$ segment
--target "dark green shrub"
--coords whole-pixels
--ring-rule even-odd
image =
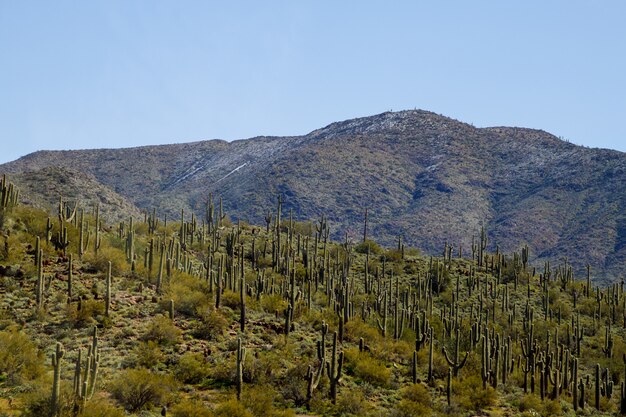
[[[240,296],[238,292],[236,292],[229,290],[225,290],[222,295],[221,301],[222,300],[223,305],[230,308],[234,310],[239,310],[240,306]]]
[[[386,251],[381,255],[380,256],[381,263],[384,259],[387,263],[392,262],[398,262],[402,260],[402,253],[400,250],[394,249],[390,249]]]
[[[359,253],[364,254],[368,253],[368,249],[369,250],[370,255],[377,255],[381,253],[382,249],[377,243],[369,239],[365,241],[358,244],[354,247],[355,252]]]

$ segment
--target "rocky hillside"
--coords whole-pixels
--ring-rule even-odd
[[[143,210],[155,207],[162,213],[178,217],[181,207],[202,214],[209,192],[223,198],[225,208],[232,217],[259,223],[268,209],[274,207],[277,194],[283,194],[286,214],[291,208],[298,219],[315,219],[325,213],[337,237],[346,233],[356,239],[361,239],[364,209],[369,208],[369,235],[389,245],[401,235],[406,243],[430,253],[440,253],[447,241],[467,252],[471,250],[472,235],[477,235],[482,224],[488,229],[491,249],[498,246],[504,251],[516,250],[520,244],[528,243],[535,260],[568,258],[580,274],[589,263],[597,280],[616,280],[626,272],[626,154],[616,151],[584,148],[565,142],[543,131],[508,127],[478,128],[428,111],[386,112],[375,116],[339,122],[299,137],[262,137],[231,142],[216,140],[182,144],[125,149],[37,152],[0,167],[0,171],[13,174],[53,167],[65,167],[88,175]],[[34,187],[28,193],[34,195],[45,190]]]
[[[92,213],[96,206],[100,206],[104,220],[112,224],[126,220],[131,216],[138,218],[142,216],[142,211],[126,198],[116,193],[107,186],[101,183],[91,174],[62,167],[51,166],[32,171],[23,171],[10,179],[18,186],[22,195],[22,202],[28,205],[38,207],[49,211],[55,216],[58,212],[59,196],[70,203],[72,207],[74,203]]]

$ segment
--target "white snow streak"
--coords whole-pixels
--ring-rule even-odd
[[[223,177],[216,181],[214,184],[216,184],[220,182],[228,177],[232,174],[238,171],[242,168],[248,165],[249,161],[248,161],[234,169]]]

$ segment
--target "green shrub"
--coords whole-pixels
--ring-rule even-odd
[[[559,401],[557,400],[546,400],[543,406],[543,412],[540,414],[544,417],[562,416],[563,414],[561,406]]]
[[[217,310],[209,310],[204,313],[196,324],[193,330],[194,336],[200,339],[211,341],[219,339],[224,333],[230,324],[221,311]]]
[[[189,352],[181,356],[174,368],[174,375],[176,379],[184,383],[197,384],[209,375],[209,369],[202,354]]]
[[[369,404],[361,390],[341,390],[337,399],[337,408],[342,415],[353,416],[362,416],[366,415],[370,408]]]
[[[261,306],[263,310],[269,313],[274,313],[277,311],[284,311],[287,306],[287,301],[283,298],[281,294],[272,294],[270,295],[265,295],[261,297]]]
[[[300,363],[298,365],[289,369],[285,375],[284,379],[279,386],[280,394],[284,400],[293,402],[297,406],[301,406],[306,403],[307,389],[307,384],[308,364]],[[322,391],[327,383],[327,379],[321,378],[318,390]]]
[[[215,417],[254,417],[252,413],[245,408],[243,404],[234,399],[232,399],[218,405],[214,412]]]
[[[471,375],[460,381],[456,380],[453,384],[454,397],[458,398],[460,405],[466,409],[471,410],[478,411],[488,407],[494,405],[497,399],[496,391],[490,386],[483,390],[482,380],[480,376],[476,375]]]
[[[403,389],[401,393],[403,399],[429,407],[432,405],[432,401],[430,393],[427,387],[421,384],[411,384]]]
[[[539,397],[533,394],[526,394],[520,399],[518,407],[521,412],[532,410],[539,412],[542,408],[542,403]]]
[[[347,370],[351,370],[356,377],[373,385],[383,387],[388,386],[391,375],[391,371],[382,362],[377,359],[372,357],[369,353],[362,353],[355,349],[346,349],[346,358],[348,362]]]
[[[369,239],[365,241],[360,243],[354,247],[355,252],[363,254],[365,254],[369,251],[370,255],[377,255],[381,253],[382,249],[377,243]]]
[[[102,399],[95,400],[89,401],[87,406],[79,413],[77,417],[123,417],[126,415],[124,411],[116,407]]]
[[[137,346],[134,351],[134,358],[133,363],[135,366],[144,367],[150,369],[154,368],[160,363],[164,361],[165,357],[159,345],[156,341],[151,340],[146,342],[140,342]]]
[[[401,393],[402,397],[401,401],[396,406],[393,411],[392,415],[396,417],[427,416],[432,415],[432,399],[429,391],[423,384],[411,384],[403,389]]]
[[[98,251],[97,256],[92,252],[87,252],[84,257],[84,261],[92,266],[97,271],[101,273],[107,273],[109,262],[111,262],[112,276],[119,276],[125,271],[130,270],[130,265],[127,261],[126,256],[123,250],[114,247],[108,246],[103,243]]]
[[[36,346],[24,332],[18,330],[16,325],[0,332],[0,375],[5,375],[7,382],[11,385],[18,385],[27,380],[32,380],[43,374],[43,355],[38,350]]]
[[[38,380],[31,389],[20,397],[21,412],[20,417],[45,417],[54,416],[51,398],[51,384],[46,381]],[[60,393],[58,413],[60,417],[68,417],[72,416],[73,398],[70,388],[67,384],[62,384]]]
[[[416,417],[414,416],[427,417],[432,416],[433,411],[430,407],[423,404],[414,402],[406,399],[402,399],[401,401],[397,403],[392,413],[392,417]]]
[[[402,251],[400,250],[394,249],[390,249],[386,251],[381,255],[380,254],[380,259],[381,263],[384,259],[386,263],[390,262],[398,262],[402,260]]]
[[[169,410],[168,415],[171,415],[173,417],[213,417],[213,413],[200,402],[185,400],[180,403],[175,405]]]
[[[229,307],[233,310],[239,310],[240,306],[240,294],[237,292],[229,290],[224,290],[221,298],[221,302],[225,307]]]
[[[268,384],[263,386],[257,387],[253,386],[246,389],[242,399],[242,401],[246,408],[256,417],[272,416],[274,409],[273,403],[276,393]]]
[[[360,319],[354,319],[349,321],[345,326],[345,336],[348,341],[358,342],[362,337],[366,344],[379,344],[382,338],[378,329],[374,327],[367,324]]]
[[[119,401],[122,406],[132,413],[146,408],[153,405],[165,404],[169,399],[170,395],[175,391],[175,384],[170,377],[154,373],[146,369],[140,368],[138,369],[128,369],[120,372],[116,378],[111,383],[109,389],[114,398]]]
[[[176,313],[182,314],[188,317],[196,316],[198,312],[206,310],[211,303],[210,299],[207,295],[208,291],[208,287],[204,281],[186,274],[177,271],[173,275],[171,282],[167,287],[166,291],[166,295],[161,303],[161,309],[166,312],[169,308],[169,299],[173,300]]]
[[[80,303],[72,303],[66,305],[66,315],[68,320],[74,327],[81,328],[91,326],[104,316],[105,310],[104,300],[102,301],[91,299],[81,300]]]
[[[144,336],[144,340],[149,341],[154,341],[162,345],[172,345],[177,343],[181,335],[181,331],[174,325],[170,319],[158,314],[148,328]]]

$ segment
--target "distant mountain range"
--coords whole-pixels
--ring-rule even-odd
[[[181,208],[203,215],[208,193],[222,197],[225,210],[231,217],[261,224],[268,209],[275,210],[277,194],[283,195],[285,215],[292,209],[295,218],[315,220],[325,213],[336,235],[347,233],[357,241],[361,238],[365,208],[369,210],[369,236],[389,246],[401,235],[405,243],[440,256],[447,241],[469,253],[472,239],[484,225],[489,232],[490,246],[509,253],[528,243],[533,261],[568,259],[580,275],[588,263],[597,282],[615,281],[626,273],[626,154],[618,151],[586,148],[567,143],[544,131],[509,127],[478,128],[425,110],[393,112],[335,123],[300,137],[261,137],[230,142],[219,140],[138,148],[37,152],[0,166],[0,173],[8,172],[29,200],[40,205],[56,202],[59,193],[89,205],[99,200],[112,218],[139,214],[140,210],[156,208],[160,214],[179,219]]]

